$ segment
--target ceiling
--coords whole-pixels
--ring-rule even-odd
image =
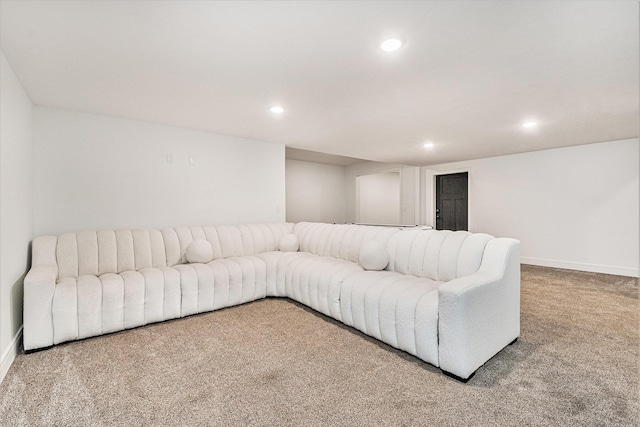
[[[179,126],[283,144],[293,148],[369,160],[416,165],[427,165],[565,146],[638,137],[639,122],[639,20],[638,1],[449,1],[222,2],[192,1],[0,1],[0,46],[34,104]],[[406,44],[393,53],[381,51],[379,43],[388,35],[400,35]],[[285,114],[275,115],[267,109],[274,104],[285,106]],[[537,129],[524,130],[521,123],[532,120],[539,122]],[[431,150],[422,147],[426,141],[434,142]]]

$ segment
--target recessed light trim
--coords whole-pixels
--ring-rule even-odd
[[[435,146],[436,145],[432,142],[428,141],[424,143],[423,146],[426,149],[433,149]]]
[[[392,37],[385,40],[380,44],[380,47],[383,51],[390,52],[396,51],[402,47],[404,43],[403,42],[400,38],[396,37]]]
[[[522,123],[522,128],[525,129],[533,129],[538,127],[539,123],[536,121],[530,120],[532,121],[526,121]]]
[[[274,114],[281,114],[285,111],[283,107],[278,105],[273,105],[269,107],[269,111]]]

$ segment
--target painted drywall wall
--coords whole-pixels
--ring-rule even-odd
[[[400,199],[401,189],[400,172],[385,172],[381,173],[362,175],[357,177],[356,182],[358,193],[358,214],[356,222],[368,224],[400,224]]]
[[[29,267],[29,245],[33,235],[32,224],[32,136],[33,107],[30,100],[13,71],[4,54],[0,52],[0,220],[0,381],[2,380],[15,357],[19,344],[22,322],[22,311],[23,279]]]
[[[624,275],[638,276],[639,250],[639,139],[630,139],[483,159],[428,167],[422,170],[426,223],[433,224],[434,183],[433,174],[469,171],[469,227],[471,231],[516,238],[522,241],[522,263]]]
[[[346,179],[346,212],[347,222],[357,222],[359,208],[358,203],[359,197],[357,185],[357,177],[372,174],[390,172],[399,172],[401,184],[400,195],[400,200],[401,212],[400,223],[406,225],[414,225],[419,223],[420,203],[419,205],[420,195],[419,189],[420,181],[420,168],[416,167],[381,163],[377,162],[365,162],[352,165],[346,167],[345,173]]]
[[[89,229],[140,228],[159,228],[183,225],[229,224],[280,221],[285,220],[285,181],[284,146],[275,144],[156,124],[35,106],[34,119],[34,235],[58,234]],[[189,164],[190,156],[194,164]]]
[[[345,177],[345,167],[342,166],[287,159],[286,164],[286,220],[290,222],[299,222],[304,221],[334,223],[345,223],[346,214]]]

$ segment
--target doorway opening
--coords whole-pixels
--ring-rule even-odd
[[[436,229],[441,230],[450,230],[454,231],[463,230],[468,231],[468,172],[440,175],[436,175]]]

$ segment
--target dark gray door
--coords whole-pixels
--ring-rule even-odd
[[[440,175],[436,176],[436,229],[441,230],[468,230],[468,172],[462,173]]]

